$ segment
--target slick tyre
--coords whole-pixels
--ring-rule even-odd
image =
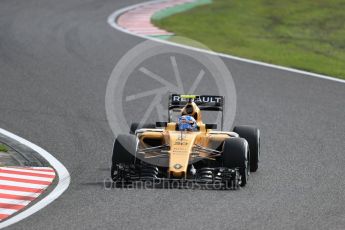
[[[237,168],[239,169],[239,173],[241,177],[241,182],[240,186],[242,187],[246,185],[248,178],[249,174],[248,165],[249,150],[247,141],[245,139],[241,138],[233,138],[225,140],[223,147],[222,156],[223,166],[229,168]]]
[[[120,164],[133,164],[135,160],[134,154],[135,154],[136,143],[135,136],[127,134],[122,134],[117,137],[114,142],[112,158],[111,174],[111,178],[115,179],[114,178],[115,172],[117,170],[117,166]]]
[[[130,134],[135,134],[135,132],[137,129],[144,128],[156,128],[155,124],[151,123],[145,123],[140,126],[139,127],[139,123],[132,123],[130,127]]]
[[[240,137],[246,139],[249,145],[250,155],[250,171],[252,172],[256,172],[258,168],[258,164],[260,156],[260,130],[254,127],[248,126],[236,126],[233,131],[239,134]]]

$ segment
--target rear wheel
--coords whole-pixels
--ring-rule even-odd
[[[117,176],[118,166],[122,164],[122,165],[126,165],[133,164],[135,160],[134,154],[135,154],[136,143],[135,136],[127,134],[122,134],[124,135],[119,135],[114,142],[112,159],[111,174],[111,178],[116,181]]]
[[[130,134],[134,134],[137,129],[144,128],[156,128],[156,125],[152,123],[145,123],[139,126],[139,123],[132,123],[130,127]]]
[[[258,164],[260,155],[260,133],[259,129],[254,127],[248,126],[236,126],[233,131],[239,134],[239,136],[246,139],[249,145],[250,153],[250,171],[252,172],[256,172],[258,168]]]
[[[226,140],[225,141],[223,147],[222,156],[223,166],[229,168],[238,168],[240,176],[241,176],[241,181],[240,186],[242,187],[246,185],[248,178],[249,174],[248,167],[248,163],[249,151],[248,144],[246,140],[242,138],[231,138]]]

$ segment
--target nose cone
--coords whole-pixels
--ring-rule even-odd
[[[175,132],[171,132],[170,135],[170,144],[169,169],[170,175],[175,176],[173,177],[181,178],[186,175],[187,170],[191,152],[196,138],[198,134],[197,132],[181,132],[177,131]]]

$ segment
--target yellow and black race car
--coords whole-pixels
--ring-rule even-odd
[[[221,130],[223,126],[223,118],[224,100],[223,96],[195,95],[184,95],[172,94],[169,98],[169,122],[158,122],[154,125],[150,124],[140,125],[136,123],[131,125],[131,134],[118,135],[114,143],[111,172],[111,178],[116,182],[146,181],[150,180],[155,183],[177,181],[183,184],[189,182],[205,185],[214,185],[224,189],[234,189],[246,185],[250,172],[255,172],[258,168],[260,149],[260,132],[258,128],[247,126],[236,126],[233,131],[217,131],[217,124],[205,124],[202,119],[202,111],[221,111]],[[177,121],[172,121],[172,112],[179,112]]]

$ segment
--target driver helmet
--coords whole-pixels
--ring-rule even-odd
[[[197,126],[196,121],[192,116],[187,115],[183,115],[178,118],[178,124],[179,130],[192,131],[193,131],[197,130]]]

